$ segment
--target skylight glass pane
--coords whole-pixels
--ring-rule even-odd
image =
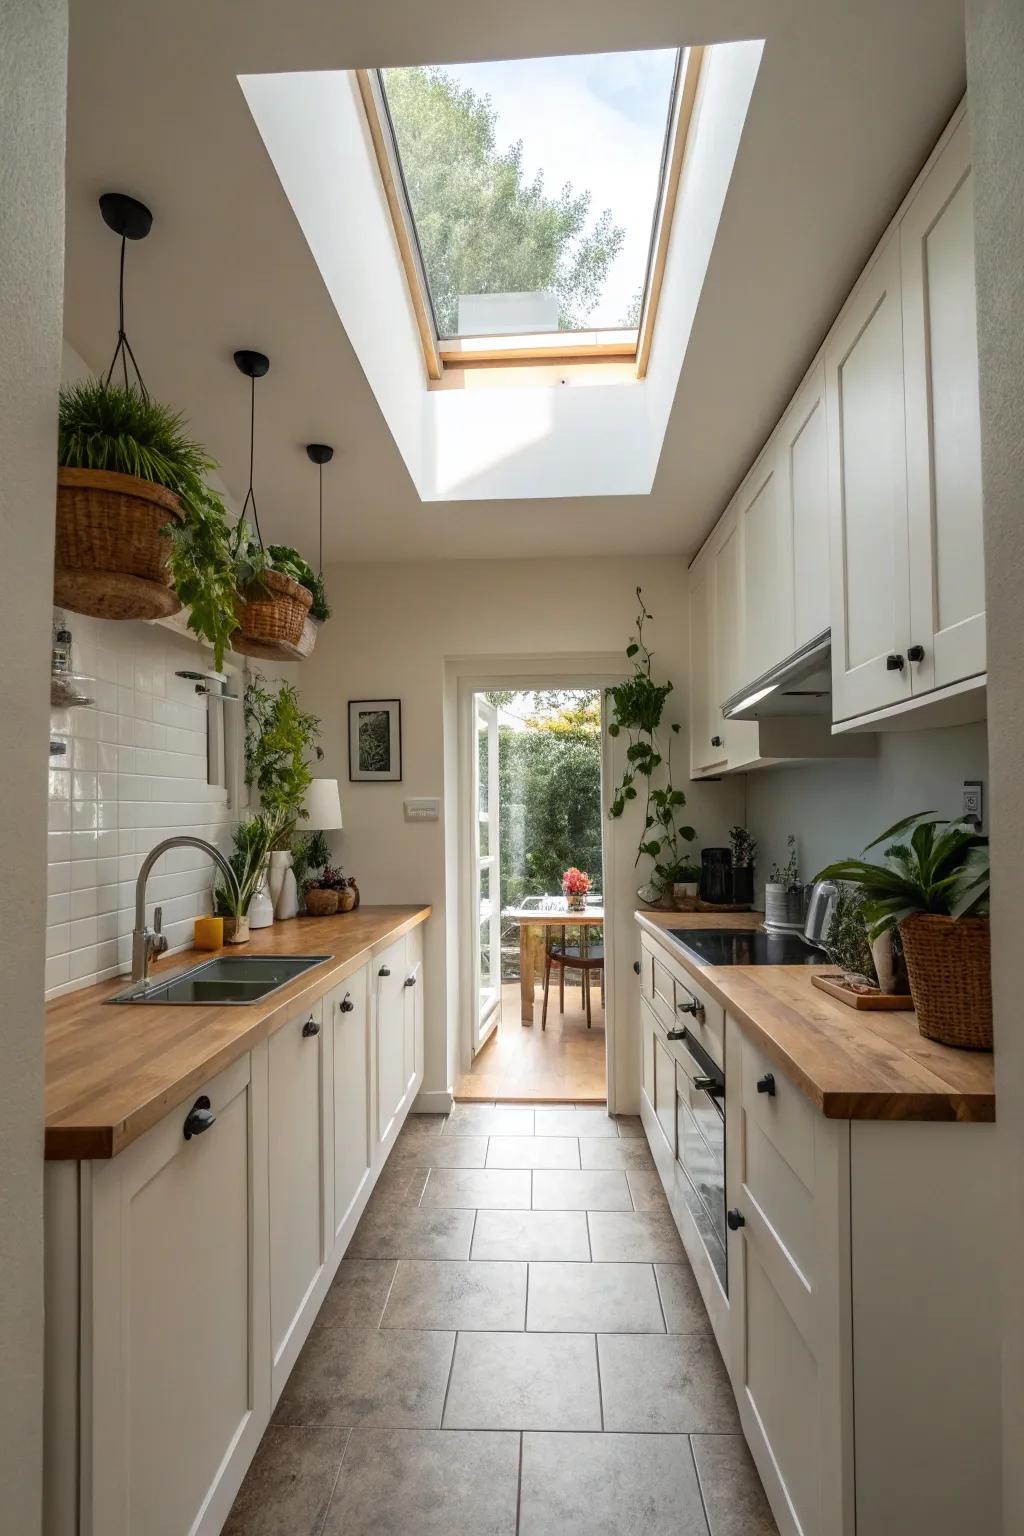
[[[500,62],[382,70],[382,79],[440,337],[636,327],[646,278],[677,55],[674,49]]]

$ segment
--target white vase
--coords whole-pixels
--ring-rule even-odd
[[[269,894],[276,913],[277,906],[284,880],[286,870],[291,865],[291,853],[287,850],[275,850],[270,853],[268,874]]]
[[[269,890],[266,872],[255,894],[251,900],[248,912],[250,929],[262,928],[272,925],[274,918],[274,907]]]
[[[274,904],[274,914],[275,920],[284,920],[293,918],[297,915],[298,907],[298,896],[297,885],[292,866],[292,856],[288,854],[288,863],[285,869],[278,894]]]

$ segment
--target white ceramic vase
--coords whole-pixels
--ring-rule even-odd
[[[294,918],[298,911],[298,896],[297,885],[292,866],[292,854],[286,855],[288,861],[283,873],[278,893],[274,902],[274,920],[283,920]]]
[[[270,853],[267,880],[269,887],[270,898],[276,912],[277,906],[284,880],[285,873],[291,862],[291,853],[287,850],[275,850]]]
[[[262,928],[272,925],[274,918],[274,906],[270,893],[268,882],[268,876],[266,872],[259,886],[249,905],[248,916],[250,929]]]

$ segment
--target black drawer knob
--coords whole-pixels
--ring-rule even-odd
[[[341,1012],[346,1013],[350,1012],[354,1010],[354,1005],[349,994],[346,994],[339,1006]]]
[[[919,644],[915,644],[908,647],[907,655],[907,659],[913,662],[920,662],[924,660],[925,654],[925,649],[923,645]]]
[[[902,654],[896,653],[887,655],[886,660],[886,669],[890,671],[902,671],[906,662]]]
[[[314,1018],[309,1018],[304,1024],[302,1030],[302,1036],[306,1038],[314,1037],[320,1033],[320,1025]]]
[[[724,745],[724,741],[721,735],[714,735],[711,739],[711,744],[713,747],[720,748]]]
[[[669,1041],[686,1040],[689,1038],[689,1030],[684,1026],[676,1029],[670,1029],[666,1031],[666,1037]]]
[[[703,1005],[696,999],[691,999],[685,1003],[678,1003],[676,1006],[678,1012],[691,1015],[696,1020],[702,1020],[705,1012]]]
[[[728,1227],[732,1231],[736,1231],[745,1225],[745,1218],[739,1210],[734,1208],[728,1211],[726,1217]]]
[[[202,1095],[195,1102],[184,1123],[183,1133],[184,1139],[188,1140],[207,1131],[215,1122],[216,1117],[211,1110],[211,1102],[208,1096]]]
[[[757,1081],[756,1088],[758,1093],[774,1097],[776,1093],[775,1074],[768,1072]]]
[[[641,972],[641,964],[639,960],[633,961],[633,969],[636,975],[640,976]]]
[[[404,982],[404,986],[407,988],[415,987],[418,978],[414,974],[407,976]]]
[[[378,977],[389,977],[391,974],[390,968],[386,966],[380,966],[378,973]]]

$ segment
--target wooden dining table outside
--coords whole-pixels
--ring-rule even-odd
[[[548,931],[553,928],[603,928],[604,916],[602,907],[588,906],[584,912],[570,911],[565,906],[553,910],[534,908],[504,908],[501,915],[503,921],[515,921],[519,927],[520,974],[521,996],[521,1023],[531,1027],[534,1022],[535,990],[537,978],[543,976]]]

